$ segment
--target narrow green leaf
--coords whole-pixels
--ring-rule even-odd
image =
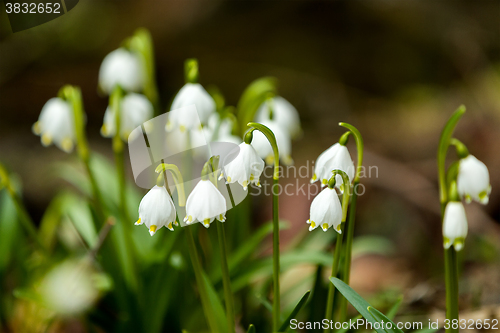
[[[426,329],[422,329],[414,332],[415,333],[434,333],[438,331],[440,329],[436,329],[424,328]]]
[[[396,302],[387,313],[387,317],[392,320],[393,320],[397,313],[403,300],[403,295],[402,295],[400,296],[399,296],[397,301]]]
[[[289,324],[292,319],[294,319],[307,301],[309,297],[310,293],[310,290],[304,294],[295,307],[287,318],[283,323],[279,329],[278,331],[280,332],[284,332],[289,328]]]
[[[350,329],[349,325],[348,327],[344,328],[341,329],[335,332],[336,333],[345,333],[349,331]],[[355,322],[357,321],[357,320],[362,318],[362,316],[361,315],[357,315],[357,316],[352,318],[352,319],[349,320]]]
[[[366,301],[357,293],[349,286],[339,279],[334,277],[333,276],[330,280],[344,297],[348,300],[365,319],[373,324],[378,324],[378,320],[368,311],[368,308],[372,306]],[[375,329],[379,333],[387,333],[387,331],[380,329]]]
[[[248,327],[247,333],[256,333],[256,330],[254,325],[252,324],[250,324],[249,329]]]
[[[226,317],[224,308],[215,290],[209,280],[205,272],[202,272],[203,276],[203,281],[208,294],[208,300],[212,309],[216,316],[215,321],[217,328],[217,332],[227,332]]]
[[[403,331],[402,330],[397,328],[395,323],[391,321],[388,317],[378,310],[370,306],[369,305],[368,310],[378,322],[382,323],[382,321],[385,325],[385,332],[390,333],[403,333]],[[390,322],[393,326],[391,328],[387,328],[387,327]]]

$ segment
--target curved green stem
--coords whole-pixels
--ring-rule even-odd
[[[458,122],[465,112],[465,106],[461,105],[454,113],[450,118],[444,128],[441,134],[438,149],[437,159],[438,167],[439,191],[440,196],[441,208],[442,213],[444,213],[444,209],[448,200],[447,192],[446,175],[446,169],[445,165],[446,157],[449,145],[455,128]]]
[[[272,190],[273,198],[273,332],[277,332],[280,326],[280,288],[279,284],[280,266],[279,237],[279,203],[278,199],[279,195],[279,151],[274,133],[267,127],[259,123],[250,122],[246,125],[251,128],[247,132],[244,137],[250,136],[254,130],[258,130],[265,135],[272,147],[274,155],[274,161],[273,184]]]
[[[178,195],[178,202],[180,207],[186,206],[185,205],[186,199],[185,194],[183,177],[178,168],[176,165],[172,164],[160,163],[155,170],[156,173],[164,172],[168,170],[172,175],[173,176],[175,185],[177,189]],[[164,175],[165,179],[165,183],[166,181],[166,175]]]
[[[348,175],[344,171],[336,169],[338,170],[333,170],[333,175],[328,182],[328,186],[335,186],[335,181],[336,175],[340,174],[342,176],[343,182],[344,191],[342,199],[342,222],[345,222],[349,203],[350,193],[350,185]],[[338,272],[339,265],[340,259],[340,255],[342,251],[342,245],[344,234],[341,229],[340,233],[337,237],[333,259],[331,277],[336,277]],[[330,283],[329,286],[325,316],[326,319],[331,320],[333,317],[333,310],[335,290],[335,286]],[[325,333],[331,332],[329,327],[324,330]]]
[[[452,179],[447,181],[445,164],[447,152],[450,144],[454,144],[457,148],[458,155],[468,153],[461,142],[452,138],[455,127],[465,112],[465,106],[462,105],[455,111],[446,124],[441,134],[439,144],[437,156],[440,200],[442,220],[444,217],[444,211],[447,204],[450,199],[448,186]],[[458,296],[459,291],[458,284],[458,264],[456,254],[454,247],[445,249],[445,271],[446,293],[446,318],[451,321],[455,319],[459,321]],[[458,333],[458,329],[453,329],[450,324],[450,328],[445,331],[448,333]],[[455,172],[450,168],[450,175]]]
[[[347,233],[347,238],[344,250],[343,282],[349,285],[352,254],[352,245],[354,234],[355,215],[357,199],[357,188],[360,182],[362,167],[364,148],[363,139],[358,129],[348,123],[340,122],[339,125],[346,128],[351,132],[355,139],[357,151],[357,166],[352,189],[351,208],[350,206],[348,221],[345,228]],[[340,319],[341,321],[345,320],[347,305],[345,298],[341,298],[341,315]]]

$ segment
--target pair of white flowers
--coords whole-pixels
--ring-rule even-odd
[[[335,187],[328,186],[315,197],[310,207],[310,219],[306,221],[309,225],[309,232],[320,226],[325,233],[331,226],[339,233],[341,233],[342,213],[341,203],[336,188],[343,192],[343,178],[338,174],[335,178]],[[315,165],[314,174],[310,183],[320,180],[322,187],[326,186],[333,175],[333,170],[341,170],[347,174],[349,181],[349,186],[353,179],[355,167],[347,147],[337,142],[321,154],[316,161]]]
[[[224,197],[211,181],[202,179],[195,187],[189,196],[186,203],[186,216],[184,220],[187,225],[198,221],[208,228],[215,218],[222,222],[225,222],[226,202]],[[176,224],[176,209],[171,197],[165,187],[155,186],[142,199],[139,206],[139,218],[135,225],[146,225],[152,237],[157,230],[164,226],[173,232],[173,225]]]
[[[207,229],[216,218],[221,222],[225,222],[226,204],[226,199],[213,183],[208,179],[201,179],[187,198],[186,205],[186,214],[184,221],[187,225],[197,222],[201,222]],[[134,224],[138,225],[145,224],[149,230],[151,236],[155,234],[157,230],[164,226],[173,232],[173,226],[176,220],[176,209],[171,197],[164,187],[154,186],[143,198],[139,206],[139,220]],[[239,153],[233,160],[223,167],[223,171],[220,175],[219,180],[225,177],[227,183],[239,183],[246,191],[249,184],[253,183],[260,187],[260,177],[264,168],[264,162],[258,155],[254,148],[249,144],[244,142],[239,145]]]
[[[143,90],[145,79],[144,68],[140,56],[121,47],[107,55],[103,61],[99,73],[99,86],[105,93],[110,94],[116,86],[120,86],[126,93],[120,104],[120,135],[125,141],[133,129],[142,124],[153,116],[153,107],[150,101],[144,95],[137,93]],[[44,146],[54,144],[62,150],[69,153],[74,149],[76,137],[73,107],[69,102],[59,97],[49,99],[43,107],[38,120],[33,126],[33,132],[41,137],[41,141]],[[116,115],[113,108],[108,107],[104,116],[104,123],[101,129],[101,134],[106,137],[113,137],[116,132]]]
[[[459,161],[457,180],[457,187],[458,195],[468,203],[474,200],[484,205],[488,204],[491,188],[488,169],[485,164],[472,155],[469,155]],[[443,226],[444,248],[447,249],[453,246],[456,251],[460,251],[464,246],[464,242],[468,232],[468,226],[466,214],[464,206],[461,201],[451,201],[446,204],[443,221]]]

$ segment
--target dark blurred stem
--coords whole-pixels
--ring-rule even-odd
[[[33,220],[32,220],[22,202],[21,198],[18,196],[11,183],[7,173],[0,164],[0,185],[4,184],[8,193],[15,205],[17,212],[19,216],[19,220],[26,231],[35,241],[40,248],[44,253],[48,252],[46,247],[39,237]]]
[[[445,250],[445,269],[446,291],[446,318],[449,319],[449,327],[446,331],[446,333],[459,333],[458,326],[459,313],[458,302],[458,294],[459,290],[458,283],[458,264],[457,259],[456,252],[453,246]],[[457,328],[453,328],[453,320],[456,320]]]
[[[232,296],[230,277],[228,266],[226,245],[225,226],[225,222],[216,222],[217,226],[218,237],[218,241],[221,254],[221,266],[223,282],[224,293],[225,297],[226,313],[228,328],[228,332],[231,333],[235,332],[234,311],[233,294]]]
[[[217,328],[216,317],[212,312],[212,308],[210,304],[207,290],[204,282],[203,271],[199,257],[197,252],[195,243],[192,231],[193,226],[187,226],[183,229],[185,229],[187,240],[189,253],[190,257],[193,267],[195,275],[196,282],[199,290],[203,310],[208,324],[211,332],[217,332]]]
[[[115,223],[115,219],[113,217],[109,217],[101,229],[99,233],[99,234],[97,242],[91,250],[90,249],[89,256],[91,258],[95,258],[99,250],[103,244],[109,232]]]

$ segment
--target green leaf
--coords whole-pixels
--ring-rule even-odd
[[[254,325],[252,324],[250,324],[249,329],[248,327],[247,333],[256,333],[256,330]]]
[[[205,283],[205,288],[207,291],[208,296],[208,300],[212,309],[216,316],[216,318],[214,318],[214,322],[217,327],[217,332],[227,332],[227,324],[225,312],[224,308],[221,303],[217,293],[210,282],[205,272],[202,272],[203,280],[204,285]]]
[[[279,329],[278,332],[284,332],[289,328],[289,324],[292,319],[294,319],[307,301],[309,297],[310,293],[310,290],[304,294],[295,307],[287,318],[283,323]]]
[[[90,249],[96,244],[97,238],[97,232],[93,220],[91,211],[89,206],[83,199],[78,196],[74,195],[66,195],[64,205],[64,210],[66,214],[70,219],[80,235],[87,244]]]
[[[396,302],[387,313],[387,317],[392,320],[393,320],[396,315],[403,300],[403,295],[401,295]]]
[[[365,300],[349,286],[339,279],[334,277],[333,276],[330,280],[344,297],[348,300],[365,319],[374,325],[381,325],[381,318],[384,318],[384,322],[392,322],[386,317],[377,310],[370,306],[370,304]],[[379,329],[374,329],[379,333],[402,332],[401,330],[387,329],[377,328]],[[393,328],[395,325],[393,322]],[[371,309],[372,311],[368,310]]]
[[[237,105],[238,111],[238,118],[240,121],[240,127],[242,134],[246,131],[248,122],[252,121],[256,112],[259,107],[266,99],[266,98],[274,96],[276,93],[277,79],[272,77],[264,77],[255,80],[245,89]]]
[[[391,333],[395,332],[396,333],[403,333],[403,331],[397,328],[395,324],[386,316],[381,312],[373,307],[369,306],[368,310],[378,322],[382,323],[383,322],[384,322],[386,326],[389,322],[392,323],[392,328],[385,328],[385,332]]]
[[[0,274],[7,269],[10,262],[14,260],[12,253],[16,251],[16,247],[20,246],[19,242],[22,236],[20,229],[20,225],[18,222],[17,211],[12,200],[5,191],[0,191]]]

